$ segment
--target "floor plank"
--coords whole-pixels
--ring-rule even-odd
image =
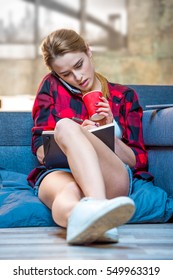
[[[39,259],[59,259],[64,260],[69,259],[71,260],[76,259],[89,260],[93,259],[98,260],[105,260],[140,259],[157,259],[173,260],[173,223],[168,223],[166,224],[144,224],[124,225],[118,228],[119,236],[119,242],[112,244],[93,244],[89,246],[69,246],[66,242],[66,231],[58,227],[41,227],[19,228],[10,228],[0,229],[0,260]]]

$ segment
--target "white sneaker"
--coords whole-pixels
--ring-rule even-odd
[[[128,197],[120,197],[109,200],[98,200],[90,198],[84,198],[76,205],[71,214],[68,220],[67,233],[67,242],[70,244],[88,244],[93,242],[97,240],[105,234],[108,230],[121,225],[127,222],[132,216],[135,210],[135,206],[133,200]]]
[[[119,242],[119,237],[117,228],[113,228],[109,230],[104,233],[99,237],[98,238],[98,239],[93,242],[98,243],[115,243]]]

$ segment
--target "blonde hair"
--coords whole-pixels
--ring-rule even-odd
[[[58,55],[59,56],[69,52],[79,51],[80,52],[87,52],[87,45],[81,36],[73,30],[69,29],[60,29],[53,32],[44,39],[41,45],[41,48],[44,62],[49,69],[52,70],[52,64],[55,58],[56,59]]]

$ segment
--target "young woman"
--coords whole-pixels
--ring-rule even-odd
[[[41,201],[51,209],[53,218],[58,225],[67,228],[67,242],[71,244],[86,244],[97,241],[118,241],[116,230],[109,230],[125,223],[133,216],[135,208],[134,201],[127,196],[131,193],[132,178],[146,178],[151,181],[152,177],[147,171],[147,155],[143,141],[141,120],[142,116],[142,110],[138,102],[137,96],[134,90],[121,85],[108,82],[102,75],[96,73],[92,61],[92,51],[88,45],[74,30],[61,29],[52,33],[43,40],[42,47],[43,59],[50,72],[42,81],[39,87],[33,108],[34,128],[33,126],[32,150],[37,157],[41,165],[31,172],[28,178],[29,182],[38,190],[38,195]],[[54,130],[55,140],[61,148],[67,157],[70,169],[59,168],[47,170],[44,164],[44,155],[42,137],[42,130]],[[108,124],[114,122],[116,126],[115,145],[115,154],[100,140],[88,131],[96,125]],[[88,113],[81,96],[92,89],[102,91],[103,95],[96,107],[96,112],[104,117],[104,121],[95,123],[89,119]],[[72,117],[82,118],[82,125],[75,122]]]

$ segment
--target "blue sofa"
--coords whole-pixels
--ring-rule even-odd
[[[35,195],[33,189],[27,183],[27,174],[36,166],[37,162],[36,158],[32,155],[30,146],[31,144],[31,131],[32,123],[31,112],[0,112],[0,126],[1,130],[0,145],[0,227],[39,226],[55,226],[51,216],[50,210],[43,204],[39,200]],[[173,86],[164,86],[130,85],[135,89],[138,94],[140,103],[144,110],[143,121],[143,127],[144,141],[149,154],[149,171],[155,176],[155,183],[166,191],[169,195],[173,195],[173,174],[172,170],[173,162],[173,131],[172,127],[173,113],[173,108],[167,108],[159,110],[147,110],[145,105],[164,104],[173,103]]]

